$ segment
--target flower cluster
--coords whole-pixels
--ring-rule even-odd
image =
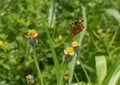
[[[68,46],[64,51],[65,59],[64,57],[65,61],[70,61],[72,57],[74,54],[74,49],[75,51],[79,49],[79,45],[77,41],[73,41],[72,44],[72,46]]]

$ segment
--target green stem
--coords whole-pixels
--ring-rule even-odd
[[[85,68],[80,58],[79,57],[79,52],[77,52],[78,58],[80,62],[82,68],[85,74],[90,85],[91,85],[91,82],[86,70],[85,69]]]
[[[36,68],[38,72],[38,76],[40,80],[41,85],[44,85],[42,76],[41,71],[39,67],[39,62],[38,64],[36,53],[35,49],[35,45],[34,43],[33,51],[33,55]]]
[[[77,76],[74,72],[74,75],[78,84],[79,85],[79,81]]]
[[[62,85],[63,81],[62,83],[63,76],[67,66],[66,61],[64,67],[60,80],[60,84],[58,85]]]
[[[111,37],[111,42],[109,44],[108,48],[110,48],[115,39],[118,32],[119,27],[117,28],[116,29],[116,30],[112,38]]]
[[[80,57],[79,60],[81,64],[81,66],[86,76],[88,81],[90,84],[91,85],[91,82],[86,70],[85,69],[83,64],[81,60],[80,61]]]

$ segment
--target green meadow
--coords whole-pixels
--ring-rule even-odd
[[[120,85],[120,0],[0,0],[0,85]]]

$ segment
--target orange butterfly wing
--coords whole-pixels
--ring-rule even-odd
[[[73,39],[75,35],[79,34],[83,29],[84,27],[82,23],[83,21],[83,19],[78,20],[74,21],[69,25],[71,25],[70,34],[70,38]]]
[[[73,39],[75,35],[74,30],[72,27],[70,30],[70,38]]]

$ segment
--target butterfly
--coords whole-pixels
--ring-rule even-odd
[[[83,23],[83,19],[82,18],[78,20],[76,20],[70,23],[71,28],[70,29],[70,37],[72,40],[75,36],[76,35],[80,33],[83,29],[84,27],[82,21]]]

